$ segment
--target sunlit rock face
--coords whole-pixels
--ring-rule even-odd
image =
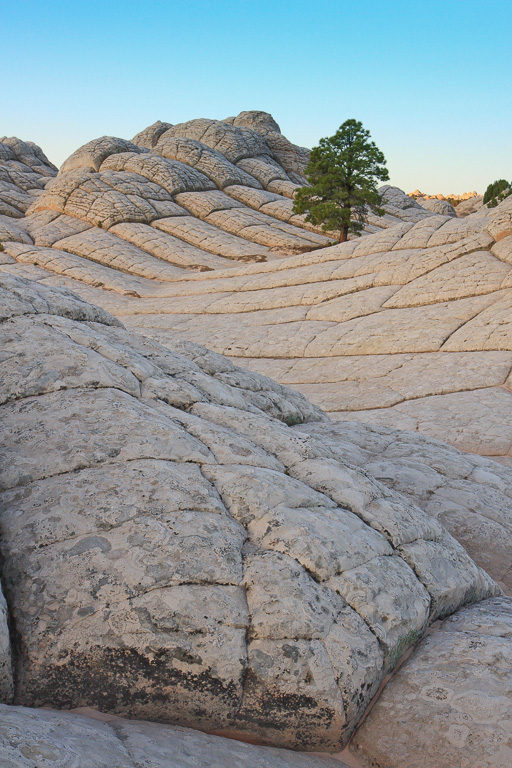
[[[3,584],[14,638],[15,704],[67,708],[85,706],[137,718],[175,723],[301,750],[335,750],[343,747],[384,677],[431,623],[464,605],[500,593],[495,584],[446,530],[422,509],[347,462],[326,442],[302,433],[292,425],[328,423],[324,414],[300,395],[190,343],[176,341],[165,346],[125,330],[117,319],[61,288],[6,276],[2,277],[2,350],[7,363],[2,381],[0,511]]]
[[[70,288],[123,320],[124,325],[164,343],[176,336],[205,345],[240,364],[296,388],[339,420],[349,419],[410,430],[451,443],[462,450],[512,462],[512,395],[510,390],[512,363],[512,226],[512,197],[490,210],[485,207],[462,218],[427,210],[395,187],[382,187],[386,216],[370,216],[363,235],[339,246],[292,211],[294,191],[303,183],[308,151],[286,140],[272,116],[262,112],[247,112],[221,120],[200,119],[177,125],[159,120],[130,140],[103,136],[79,149],[65,162],[57,177],[39,150],[16,150],[21,160],[13,160],[17,140],[4,140],[0,168],[22,180],[27,190],[15,187],[23,207],[13,210],[13,181],[0,189],[5,205],[0,223],[0,270]]]

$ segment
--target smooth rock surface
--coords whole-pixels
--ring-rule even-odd
[[[207,735],[198,731],[140,721],[129,721],[114,717],[98,717],[98,713],[80,714],[0,705],[0,761],[3,768],[111,768],[191,768],[195,767],[230,768],[234,765],[250,765],[254,768],[347,768],[344,764],[337,760],[247,744],[230,739]]]

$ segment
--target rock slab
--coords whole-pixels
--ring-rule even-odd
[[[462,610],[442,623],[439,630],[425,638],[384,689],[379,699],[353,740],[351,750],[369,768],[410,768],[417,765],[427,768],[509,768],[512,762],[512,599],[499,597]]]

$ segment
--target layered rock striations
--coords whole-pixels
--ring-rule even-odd
[[[57,169],[44,154],[40,147],[31,142],[25,142],[13,137],[1,137],[0,142],[0,217],[0,225],[8,223],[3,220],[4,216],[11,218],[22,218],[27,210],[42,193],[46,184],[57,175]],[[4,229],[0,229],[0,241],[7,238]]]
[[[500,589],[432,515],[343,458],[343,448],[320,433],[327,416],[296,393],[188,342],[163,345],[126,331],[116,318],[62,289],[4,275],[2,282],[2,350],[5,358],[0,419],[2,438],[0,515],[2,578],[9,616],[15,703],[22,706],[69,708],[87,706],[130,717],[184,725],[273,745],[303,750],[337,750],[345,744],[386,675],[432,623],[467,604],[500,594]],[[3,670],[9,687],[9,667],[7,656]]]
[[[46,185],[26,210],[0,220],[1,271],[69,288],[121,318],[126,326],[166,344],[176,336],[211,347],[248,369],[266,374],[301,391],[337,419],[351,419],[410,430],[450,443],[463,450],[512,462],[511,371],[512,227],[510,198],[491,210],[484,208],[462,219],[428,211],[394,187],[383,188],[386,216],[370,217],[364,237],[326,248],[330,240],[292,212],[292,196],[303,180],[307,151],[293,145],[280,133],[278,124],[267,113],[249,112],[221,121],[199,119],[178,125],[158,121],[130,141],[106,137],[91,142],[72,154],[57,175],[43,162],[40,177]]]

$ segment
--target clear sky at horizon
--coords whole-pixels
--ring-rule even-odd
[[[0,0],[0,29],[5,72],[0,93],[0,135],[14,135],[38,143],[57,166],[80,145],[103,134],[130,137],[157,119],[175,123],[198,117],[222,118],[257,108],[272,113],[286,136],[298,144],[313,147],[321,137],[330,135],[349,117],[361,120],[387,158],[392,183],[410,192],[417,187],[430,194],[483,190],[493,179],[512,177],[512,3],[506,0],[413,3],[403,0],[357,2],[342,0],[187,0],[128,2],[90,0],[86,2]]]

